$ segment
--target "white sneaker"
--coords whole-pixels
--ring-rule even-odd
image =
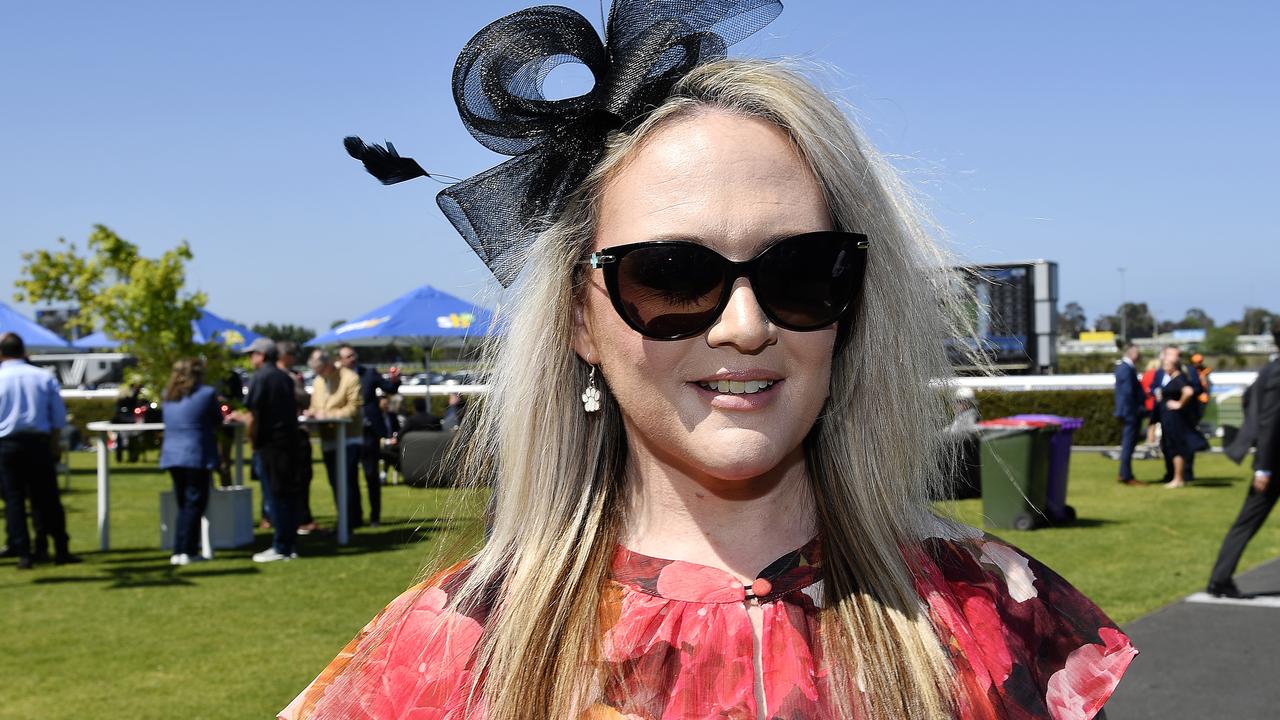
[[[284,561],[291,560],[292,556],[279,553],[274,547],[255,553],[252,557],[253,562],[264,563],[278,561]]]
[[[186,554],[180,553],[171,555],[170,564],[176,566],[181,566],[189,564],[191,562],[191,558]]]

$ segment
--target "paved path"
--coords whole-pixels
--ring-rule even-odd
[[[1280,715],[1280,563],[1275,559],[1236,578],[1242,592],[1257,594],[1256,600],[1235,601],[1215,599],[1200,592],[1129,624],[1125,629],[1141,652],[1130,668],[1106,709],[1108,720],[1218,720],[1276,720]]]

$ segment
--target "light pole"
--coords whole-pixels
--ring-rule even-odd
[[[1125,275],[1126,269],[1119,266],[1118,271],[1120,275],[1121,289],[1120,319],[1121,321],[1121,339],[1126,343],[1128,342],[1127,331],[1127,314],[1125,304]]]

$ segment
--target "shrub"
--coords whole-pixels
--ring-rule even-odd
[[[997,390],[979,390],[976,395],[982,417],[988,419],[1023,414],[1049,414],[1084,419],[1084,426],[1075,432],[1073,439],[1074,445],[1114,445],[1119,443],[1121,427],[1119,421],[1112,415],[1114,408],[1114,393],[1110,390],[1001,391]]]

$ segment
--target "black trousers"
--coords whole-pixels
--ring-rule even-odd
[[[256,450],[264,475],[264,485],[269,485],[272,494],[271,511],[271,520],[273,528],[273,546],[280,554],[289,555],[296,551],[296,531],[298,524],[298,507],[300,503],[300,486],[298,474],[298,448],[295,436],[287,435],[272,440],[259,446]]]
[[[0,484],[6,505],[7,542],[11,552],[20,557],[29,557],[34,553],[27,525],[26,504],[29,498],[40,531],[53,539],[57,555],[68,554],[68,538],[65,527],[65,513],[60,500],[56,477],[56,465],[52,450],[50,434],[19,433],[0,438]]]
[[[382,458],[380,448],[380,437],[366,429],[363,435],[363,444],[361,450],[361,463],[363,467],[369,499],[370,511],[370,522],[380,522],[381,496],[381,488],[380,465]]]
[[[362,451],[362,444],[353,442],[346,445],[346,483],[348,500],[347,507],[349,527],[354,528],[362,525],[362,503],[359,488],[359,462]],[[322,451],[323,459],[333,494],[336,510],[338,497],[336,457],[337,453],[336,449]]]
[[[203,468],[171,467],[169,471],[171,476],[174,490],[174,496],[178,511],[174,529],[174,554],[199,555],[201,548],[201,521],[209,502],[212,471]]]
[[[1225,537],[1211,575],[1210,582],[1216,584],[1223,584],[1231,580],[1234,575],[1240,559],[1248,543],[1264,523],[1280,496],[1280,478],[1273,477],[1269,483],[1266,492],[1258,493],[1250,483],[1245,501],[1235,521]]]

